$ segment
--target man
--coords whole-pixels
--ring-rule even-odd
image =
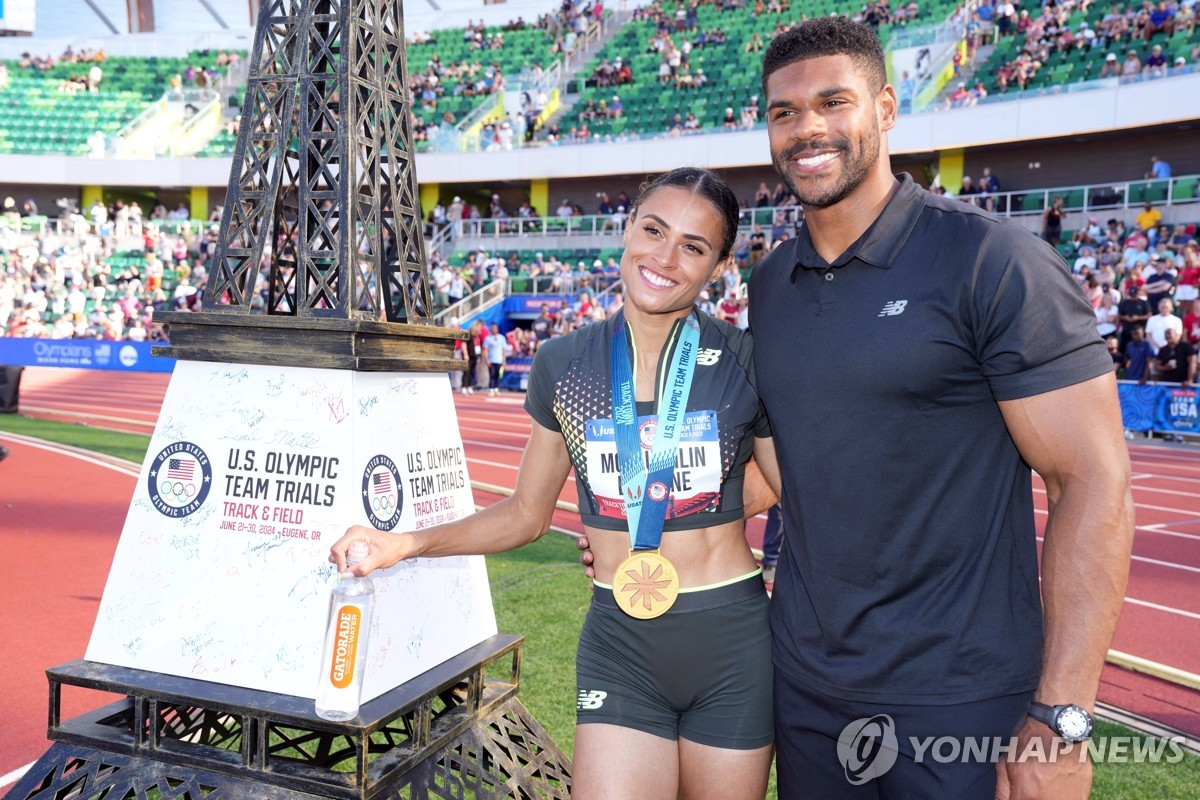
[[[1151,307],[1157,308],[1162,300],[1170,298],[1175,287],[1176,273],[1170,269],[1171,260],[1158,253],[1154,253],[1150,257],[1148,274],[1144,274],[1145,282],[1144,287]]]
[[[1172,172],[1170,164],[1157,156],[1153,156],[1151,160],[1151,169],[1146,175],[1147,179],[1166,180],[1172,178]],[[1161,48],[1156,47],[1161,53]]]
[[[1166,343],[1157,353],[1155,363],[1158,380],[1187,386],[1193,383],[1196,375],[1197,361],[1196,349],[1188,342],[1182,339],[1180,331],[1172,328],[1166,332]]]
[[[1125,357],[1120,351],[1118,345],[1118,340],[1114,337],[1106,337],[1105,341],[1108,353],[1112,361],[1112,367],[1114,372],[1118,373],[1118,378],[1121,378],[1120,371],[1124,368]]]
[[[434,286],[434,299],[436,308],[439,310],[445,309],[449,304],[449,288],[453,278],[453,273],[451,269],[440,264],[433,269],[430,276]]]
[[[1147,298],[1144,285],[1137,278],[1131,278],[1127,283],[1126,297],[1119,304],[1118,309],[1120,333],[1120,349],[1124,352],[1132,337],[1133,331],[1138,328],[1144,332],[1145,325],[1151,316],[1152,309]]]
[[[1133,531],[1128,461],[1111,362],[1097,333],[1093,314],[1056,253],[1028,233],[963,203],[931,195],[891,170],[885,135],[897,122],[897,101],[876,35],[844,18],[820,16],[776,35],[764,57],[763,77],[772,162],[805,209],[806,225],[755,269],[750,294],[758,388],[772,425],[782,480],[785,538],[772,601],[779,797],[1087,797],[1092,766],[1073,757],[1047,762],[916,764],[910,736],[1016,736],[1018,752],[1037,738],[1047,753],[1067,739],[1082,739],[1123,598]],[[858,790],[835,754],[842,731],[850,731],[850,748],[864,745],[863,732],[885,712],[900,751],[895,765]],[[1039,595],[1030,466],[1044,478],[1050,498]],[[1059,718],[1045,707],[1073,706]]]
[[[751,269],[757,265],[766,254],[766,238],[764,233],[759,225],[755,224],[749,237],[749,266]]]
[[[1174,315],[1174,302],[1169,298],[1164,297],[1158,301],[1157,308],[1159,313],[1149,319],[1146,323],[1146,337],[1156,354],[1167,342],[1167,331],[1174,330],[1182,334],[1183,323],[1182,319]]]
[[[487,355],[489,370],[489,396],[495,396],[499,394],[499,385],[502,370],[506,360],[507,350],[507,339],[501,333],[498,325],[494,323],[491,327],[491,332],[484,341],[484,348]]]
[[[1144,202],[1143,210],[1136,215],[1136,224],[1145,234],[1150,240],[1150,244],[1154,243],[1151,232],[1155,232],[1161,223],[1163,218],[1161,212],[1157,209],[1155,209],[1152,202],[1148,200]]]
[[[548,305],[543,303],[540,308],[539,316],[535,319],[531,325],[531,329],[538,343],[544,342],[550,338],[552,321]]]
[[[455,239],[461,237],[463,230],[462,223],[464,216],[465,205],[460,197],[455,196],[446,212],[446,218],[452,228],[452,234]]]
[[[1132,330],[1130,341],[1125,348],[1124,379],[1144,383],[1150,378],[1150,366],[1155,356],[1153,348],[1145,338],[1144,328],[1135,326]]]

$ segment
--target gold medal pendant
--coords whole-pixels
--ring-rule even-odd
[[[640,619],[650,619],[660,616],[671,608],[679,594],[679,576],[673,565],[656,550],[633,551],[618,567],[613,582],[614,598],[620,609],[630,616]]]

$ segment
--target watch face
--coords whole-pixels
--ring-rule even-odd
[[[1059,712],[1056,720],[1058,731],[1065,739],[1078,739],[1087,736],[1090,728],[1088,715],[1084,710],[1070,705]]]

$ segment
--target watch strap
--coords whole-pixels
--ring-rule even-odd
[[[1041,703],[1035,701],[1030,703],[1028,711],[1028,716],[1046,725],[1057,734],[1061,735],[1057,728],[1056,720],[1057,716],[1057,708]]]

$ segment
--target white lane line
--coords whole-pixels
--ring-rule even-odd
[[[136,478],[140,476],[140,471],[99,460],[65,448],[44,443],[40,440],[16,436],[6,433],[0,433],[0,440],[5,440],[26,446],[66,456]]]
[[[1193,619],[1200,620],[1200,613],[1195,613],[1129,597],[1123,599],[1128,603],[1145,607]]]
[[[1141,556],[1135,554],[1130,556],[1132,560],[1159,566],[1200,573],[1200,567],[1197,567],[1178,563],[1159,560]],[[1036,536],[1037,541],[1044,542],[1044,537]]]
[[[37,762],[31,762],[0,777],[0,789],[14,783],[22,777]]]
[[[1132,488],[1138,491],[1151,492],[1197,499],[1198,493],[1194,491],[1190,492],[1157,488],[1133,484]]]
[[[523,452],[525,448],[509,445],[497,444],[475,440],[463,439],[464,444],[468,444],[497,449],[519,452]]]
[[[532,429],[529,421],[521,422],[517,422],[507,419],[495,417],[482,418],[459,414],[457,418],[460,424],[464,422],[480,424],[485,425],[490,427],[499,425],[517,429],[520,431],[528,432]]]
[[[1136,531],[1151,533],[1193,540],[1200,540],[1200,534],[1195,534],[1179,531],[1166,530],[1165,527],[1168,523],[1158,523],[1160,524],[1134,526]]]
[[[23,396],[30,396],[40,399],[53,400],[75,404],[94,404],[115,401],[119,404],[149,406],[157,408],[161,403],[163,398],[156,395],[145,395],[141,396],[123,391],[115,391],[111,393],[90,393],[82,394],[74,392],[53,390],[29,390],[21,392]]]
[[[460,425],[460,431],[470,431],[493,435],[506,436],[524,440],[528,440],[531,435],[531,431],[527,429],[523,432],[498,430],[494,428],[488,428],[465,425]]]
[[[1164,469],[1181,470],[1191,472],[1200,473],[1200,467],[1196,466],[1192,466],[1192,462],[1167,463],[1156,461],[1151,461],[1134,459],[1130,463],[1136,468],[1143,471],[1147,467],[1155,467]]]
[[[1170,507],[1159,506],[1140,502],[1135,503],[1136,508],[1164,511],[1180,515],[1191,519],[1197,516],[1196,510],[1188,510]],[[1045,495],[1048,493],[1043,489],[1035,486],[1032,490],[1036,493]]]
[[[147,420],[132,419],[74,411],[61,408],[30,406],[22,402],[21,406],[22,410],[39,414],[87,419],[92,419],[110,422],[114,422],[152,428],[156,426],[157,416]]]
[[[1195,450],[1185,450],[1162,447],[1153,448],[1149,447],[1129,448],[1130,459],[1143,458],[1160,458],[1187,463],[1196,463],[1198,459]]]
[[[1166,525],[1178,523],[1159,523],[1148,525],[1135,525],[1135,531],[1158,534],[1193,540],[1200,540],[1200,534],[1194,534],[1178,531],[1164,530]],[[1035,514],[1048,515],[1047,510],[1034,508]]]
[[[468,457],[467,459],[468,463],[472,463],[495,467],[510,470],[515,472],[518,471],[518,467],[507,464]]]
[[[1193,566],[1158,560],[1140,556],[1134,555],[1130,557],[1134,560],[1154,565],[1200,573],[1200,567]]]
[[[1173,481],[1200,484],[1200,478],[1186,477],[1158,474],[1160,473],[1139,473],[1132,476],[1134,480],[1148,479],[1168,481]]]

